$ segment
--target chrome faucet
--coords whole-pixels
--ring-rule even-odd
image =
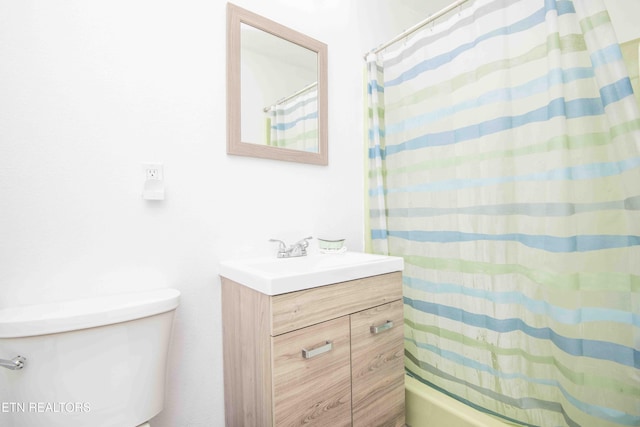
[[[26,358],[23,357],[18,355],[19,356],[17,356],[10,360],[0,359],[0,366],[7,368],[11,370],[18,370],[23,369],[23,368],[25,364]]]
[[[289,246],[286,245],[283,241],[276,239],[270,239],[269,242],[275,242],[279,243],[279,246],[277,254],[277,258],[285,258],[305,256],[307,255],[306,249],[309,245],[309,240],[313,237],[309,236]]]

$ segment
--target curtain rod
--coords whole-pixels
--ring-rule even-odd
[[[371,53],[376,54],[397,42],[405,38],[418,30],[428,24],[432,22],[453,10],[469,0],[457,0],[453,2],[453,3],[439,11],[431,15],[422,21],[406,30],[392,39],[381,45],[371,51],[364,54],[364,59]]]
[[[311,89],[316,86],[317,86],[317,81],[306,86],[294,93],[290,95],[280,99],[273,104],[269,106],[263,108],[263,112],[268,112],[272,107],[276,105],[287,101]]]

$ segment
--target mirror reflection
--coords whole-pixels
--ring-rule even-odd
[[[227,154],[282,160],[322,165],[328,165],[327,108],[327,47],[324,43],[240,7],[227,2]]]
[[[318,148],[317,53],[249,25],[241,23],[241,139],[246,142],[318,153]]]

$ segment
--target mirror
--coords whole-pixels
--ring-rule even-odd
[[[327,117],[327,45],[321,42],[240,7],[227,2],[227,153],[231,154],[323,165],[328,165]]]

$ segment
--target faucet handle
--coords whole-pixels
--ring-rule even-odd
[[[306,256],[306,249],[309,245],[309,240],[313,237],[308,237],[301,240],[290,246],[287,246],[283,241],[276,239],[269,239],[270,242],[275,242],[279,243],[279,247],[277,255],[278,258],[286,258],[302,256]]]
[[[269,242],[275,242],[279,243],[279,251],[282,252],[286,251],[286,245],[282,240],[274,239],[269,239]]]
[[[300,245],[304,247],[305,248],[309,246],[309,240],[313,239],[312,238],[312,236],[311,236],[304,238],[297,242],[296,245]]]

